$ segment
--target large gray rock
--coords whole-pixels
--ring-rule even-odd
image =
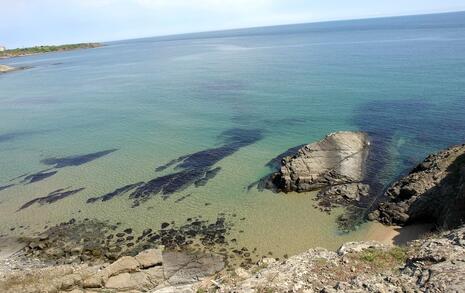
[[[206,276],[210,276],[220,271],[224,268],[224,261],[222,257],[218,255],[210,253],[196,253],[178,252],[174,251],[172,252],[167,252],[163,253],[163,262],[165,278],[170,285],[177,285],[193,283],[197,282]]]
[[[358,182],[362,181],[365,176],[365,167],[369,149],[370,142],[367,134],[362,132],[351,132],[346,131],[332,133],[328,135],[322,140],[302,147],[295,155],[283,158],[280,171],[273,175],[272,180],[278,190],[285,192],[295,191],[300,192],[315,190],[323,187]]]
[[[388,199],[386,203],[381,203],[377,210],[370,215],[370,219],[377,219],[384,223],[391,224],[398,224],[403,225],[414,222],[431,222],[435,223],[443,228],[452,228],[457,227],[465,222],[465,145],[460,145],[445,150],[427,157],[424,161],[411,171],[409,175],[396,182],[386,191],[385,195]]]
[[[162,254],[162,250],[160,249],[149,249],[139,253],[135,258],[136,261],[139,262],[141,268],[146,269],[144,268],[149,268],[157,265],[161,265],[163,262]]]

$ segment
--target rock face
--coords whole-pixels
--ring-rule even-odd
[[[333,202],[345,203],[353,201],[359,201],[363,198],[369,197],[370,193],[370,187],[368,184],[358,183],[350,183],[346,184],[338,185],[322,189],[318,194],[318,198],[327,199]]]
[[[405,248],[390,247],[376,242],[355,242],[344,245],[337,253],[321,249],[313,249],[282,262],[269,263],[266,268],[243,280],[222,288],[219,292],[465,292],[465,227],[429,239],[417,240]]]
[[[435,154],[429,156],[420,164],[411,171],[409,175],[396,182],[387,190],[385,194],[388,199],[386,203],[381,203],[377,210],[368,215],[370,219],[377,219],[384,223],[405,225],[414,222],[432,222],[443,228],[452,228],[457,227],[465,222],[465,145],[459,146],[455,146]]]
[[[62,265],[46,267],[31,267],[31,269],[4,274],[0,270],[0,292],[60,292],[64,291],[79,292],[160,292],[196,292],[195,286],[206,277],[213,275],[224,268],[224,261],[222,257],[211,253],[193,253],[174,251],[163,251],[159,249],[148,249],[133,257],[125,255],[109,265],[91,266],[90,268],[87,264],[77,265]]]
[[[295,191],[300,192],[315,190],[324,187],[363,181],[365,163],[368,155],[369,145],[369,139],[367,134],[362,132],[336,132],[328,135],[321,141],[304,146],[293,156],[285,157],[282,161],[280,170],[272,176],[272,180],[278,190],[285,192]]]

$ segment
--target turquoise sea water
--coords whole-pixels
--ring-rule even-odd
[[[312,194],[274,194],[268,191],[247,190],[247,186],[270,172],[267,162],[288,148],[320,139],[327,133],[340,130],[364,130],[383,140],[379,169],[373,170],[385,185],[410,168],[427,154],[447,146],[465,142],[465,12],[436,15],[284,26],[112,42],[101,48],[49,54],[2,60],[7,65],[33,67],[0,76],[0,186],[14,185],[0,191],[0,234],[27,235],[42,230],[44,226],[75,218],[93,218],[117,221],[139,230],[172,221],[182,223],[186,218],[200,215],[213,219],[223,211],[235,225],[229,237],[237,238],[238,246],[256,247],[261,255],[271,251],[276,255],[293,254],[315,246],[334,248],[348,239],[363,239],[367,236],[368,226],[348,234],[340,234],[334,222],[337,212],[327,215],[313,208]],[[86,203],[87,199],[101,196],[129,184],[144,182],[182,171],[160,194],[146,194],[146,200],[139,201],[129,198],[130,191],[103,202]],[[27,184],[24,178],[12,179],[27,173],[36,173],[54,166],[43,163],[44,159],[90,154],[113,149],[117,151],[86,159],[52,171],[59,171],[50,177]],[[38,202],[18,211],[27,202],[68,186],[70,190],[86,189],[50,203]],[[184,163],[156,172],[156,168],[177,158],[199,152]],[[196,185],[191,179],[206,171],[215,176]],[[11,230],[20,225],[28,228]]]

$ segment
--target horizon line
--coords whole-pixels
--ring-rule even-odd
[[[263,25],[246,27],[239,27],[222,29],[214,30],[216,29],[201,31],[195,31],[166,34],[154,35],[150,36],[132,37],[129,38],[100,41],[96,40],[80,41],[69,43],[43,44],[34,45],[30,47],[41,46],[53,46],[68,45],[82,43],[102,43],[100,44],[111,43],[156,38],[166,38],[210,33],[227,32],[238,31],[252,29],[271,28],[275,27],[311,24],[318,24],[342,22],[353,21],[373,20],[380,19],[398,18],[420,16],[437,15],[446,14],[465,13],[465,10],[452,10],[454,11],[434,12],[427,12],[415,14],[401,14],[397,15],[375,16],[370,16],[358,18],[329,19],[324,19],[306,22],[287,23],[267,25]],[[16,49],[29,48],[29,47],[19,47],[10,49]]]
[[[331,19],[323,20],[317,20],[308,22],[286,23],[281,24],[257,26],[245,27],[241,27],[222,29],[216,30],[196,31],[180,33],[176,33],[163,35],[158,35],[114,40],[107,41],[103,41],[100,43],[124,42],[122,41],[138,40],[154,38],[166,38],[180,36],[211,33],[236,31],[252,29],[269,28],[285,26],[301,25],[310,24],[319,24],[340,22],[355,21],[371,20],[393,18],[397,18],[419,16],[437,15],[446,14],[461,13],[465,13],[465,10],[453,10],[455,11],[436,12],[430,13],[408,14],[393,15],[381,16],[374,16],[358,18]]]

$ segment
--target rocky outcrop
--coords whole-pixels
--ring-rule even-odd
[[[381,203],[377,210],[368,215],[370,219],[377,219],[383,223],[404,225],[415,222],[432,222],[443,228],[452,228],[457,227],[465,222],[465,145],[455,146],[427,157],[424,161],[412,170],[409,175],[392,184],[386,191],[387,202]]]
[[[60,292],[64,291],[81,292],[178,292],[177,288],[182,288],[187,292],[196,292],[195,288],[200,281],[224,269],[224,262],[222,257],[211,253],[194,253],[171,251],[163,251],[159,249],[150,249],[140,253],[134,257],[124,256],[109,265],[89,266],[85,264],[77,265],[67,265],[49,266],[44,268],[32,267],[28,270],[4,274],[0,274],[0,292]]]
[[[331,186],[322,189],[318,194],[319,199],[328,201],[334,203],[338,203],[342,204],[349,203],[354,201],[358,202],[364,198],[367,198],[370,194],[370,187],[368,184],[360,183],[350,183],[346,184]]]
[[[368,153],[369,142],[368,135],[362,132],[336,132],[328,135],[321,141],[304,146],[293,156],[285,157],[282,161],[280,171],[273,175],[272,180],[280,191],[286,192],[295,191],[299,192],[315,190],[323,187],[358,182],[362,181],[364,177],[364,168]]]
[[[465,292],[465,228],[461,228],[454,231],[423,240],[417,240],[405,248],[387,246],[376,242],[355,242],[346,244],[336,252],[329,251],[324,249],[313,249],[282,262],[273,261],[260,265],[265,268],[250,277],[242,278],[238,276],[233,283],[223,286],[220,292],[386,292]]]
[[[19,271],[2,274],[0,265],[0,292],[78,292],[82,293],[99,292],[190,292],[327,292],[465,292],[465,226],[454,230],[411,242],[408,246],[403,248],[387,245],[372,241],[366,242],[350,242],[345,244],[336,252],[320,248],[311,249],[306,252],[281,261],[270,258],[264,258],[254,267],[248,270],[238,268],[231,272],[223,271],[224,265],[221,258],[214,254],[204,253],[189,254],[184,252],[166,252],[156,249],[147,250],[134,257],[123,257],[109,265],[91,266],[84,264],[51,266],[43,268],[33,267]]]

